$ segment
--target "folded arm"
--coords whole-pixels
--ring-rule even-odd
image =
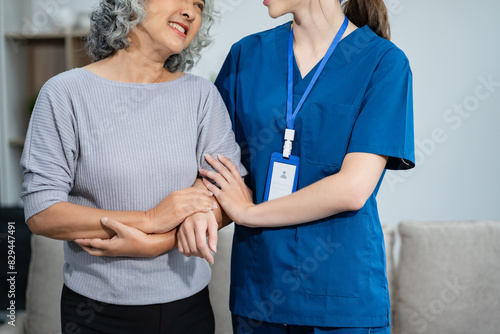
[[[37,214],[28,219],[27,223],[33,233],[60,240],[71,240],[79,238],[95,238],[108,239],[115,235],[114,231],[107,227],[102,225],[100,221],[102,217],[107,217],[139,230],[145,233],[162,233],[169,232],[177,226],[187,217],[197,212],[209,212],[217,205],[211,193],[207,189],[191,188],[173,192],[166,197],[155,207],[147,211],[114,211],[98,209],[66,202],[60,202]]]
[[[196,255],[207,258],[210,263],[211,254],[207,244],[206,236],[208,232],[210,247],[216,249],[217,239],[217,230],[232,222],[217,204],[213,209],[208,212],[198,212],[193,214],[186,218],[180,226],[169,232],[158,234],[147,234],[135,228],[128,226],[114,219],[102,219],[103,228],[111,229],[116,235],[112,237],[100,238],[79,238],[74,241],[91,255],[100,256],[154,257],[158,256],[177,247],[180,233],[187,238],[184,239],[187,243],[194,241],[194,245],[201,245],[192,255]],[[208,192],[201,179],[197,179],[192,187],[204,191]],[[201,240],[205,241],[203,245],[199,242]],[[189,250],[188,245],[183,248]]]

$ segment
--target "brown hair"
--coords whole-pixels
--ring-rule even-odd
[[[383,0],[349,0],[343,5],[344,13],[352,23],[359,27],[366,25],[379,36],[384,38],[390,41],[390,28],[387,9]]]

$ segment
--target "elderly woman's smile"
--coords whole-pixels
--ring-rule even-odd
[[[175,32],[180,34],[181,36],[186,37],[187,32],[189,31],[189,27],[188,26],[181,23],[175,22],[169,22],[169,25]]]
[[[173,54],[178,54],[188,47],[195,37],[201,25],[204,6],[203,0],[150,0],[146,2],[146,15],[145,20],[132,30],[132,38],[138,38],[139,43],[134,43],[137,45],[147,53],[152,50],[156,53],[160,52],[168,57]]]

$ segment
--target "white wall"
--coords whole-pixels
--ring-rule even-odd
[[[267,9],[257,0],[226,0],[218,1],[216,0],[218,11],[221,18],[212,28],[212,34],[214,37],[214,41],[203,54],[202,58],[192,72],[210,79],[214,79],[223,63],[232,44],[236,42],[245,36],[256,32],[272,28],[278,25],[289,21],[289,16],[279,18],[274,20],[267,15]]]
[[[500,19],[500,2],[492,0],[478,0],[473,2],[461,0],[420,1],[404,0],[385,0],[391,14],[393,41],[405,51],[410,60],[414,76],[415,128],[417,147],[417,168],[411,172],[388,172],[378,197],[382,223],[393,225],[404,219],[438,220],[457,219],[491,219],[500,220],[500,178],[497,174],[500,158],[499,150],[500,132],[495,130],[500,122]],[[267,11],[260,0],[216,0],[225,17],[213,28],[216,42],[205,51],[203,59],[192,72],[212,79],[216,75],[232,43],[244,36],[283,23],[284,19],[272,20],[267,15]],[[78,10],[85,10],[95,4],[95,0],[74,0],[71,5]],[[35,9],[49,1],[66,2],[70,0],[31,0]],[[462,115],[454,112],[461,104],[463,110]],[[485,86],[483,82],[489,80],[494,82],[493,86]]]
[[[498,174],[500,133],[496,128],[500,121],[500,41],[498,37],[500,30],[500,3],[492,0],[479,0],[474,2],[445,0],[437,1],[422,0],[416,1],[401,1],[400,6],[392,6],[393,41],[404,50],[410,59],[414,75],[415,121],[418,166],[413,173],[393,173],[389,175],[379,197],[381,217],[384,222],[395,224],[402,219],[440,220],[489,219],[500,220],[500,178]],[[491,86],[483,83],[490,80],[495,83]]]

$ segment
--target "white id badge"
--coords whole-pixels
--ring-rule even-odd
[[[266,201],[282,197],[291,194],[297,190],[298,176],[300,157],[290,155],[288,159],[284,158],[282,153],[275,152],[271,156],[267,177],[264,199]]]

